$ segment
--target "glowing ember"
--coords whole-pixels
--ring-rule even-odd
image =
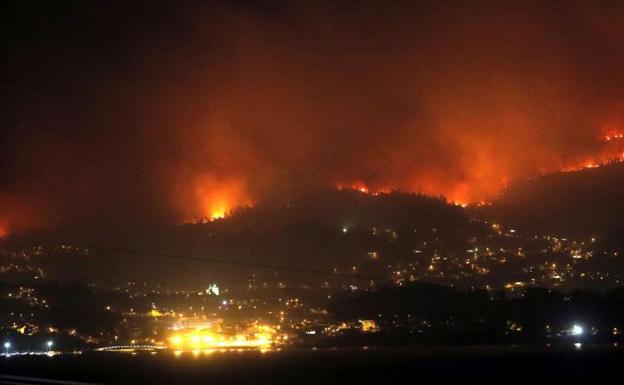
[[[620,133],[612,133],[604,136],[604,140],[608,142],[613,140],[624,139],[624,134]]]

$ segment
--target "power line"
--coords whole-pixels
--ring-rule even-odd
[[[30,242],[36,244],[49,244],[61,246],[70,245],[86,249],[114,252],[132,255],[152,256],[165,259],[174,259],[206,263],[238,266],[278,271],[286,271],[300,273],[329,276],[338,276],[352,278],[357,278],[378,281],[392,281],[388,278],[351,273],[335,272],[291,266],[227,260],[208,257],[202,257],[182,254],[143,250],[118,247],[76,243],[57,240],[37,239],[8,236],[1,239],[25,242]]]

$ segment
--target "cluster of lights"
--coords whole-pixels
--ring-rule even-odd
[[[275,330],[268,326],[259,326],[252,332],[244,334],[226,335],[210,329],[198,329],[187,331],[180,331],[173,334],[169,339],[169,347],[177,351],[190,350],[204,350],[230,348],[267,348],[271,347],[276,339]]]
[[[6,355],[8,356],[10,352],[10,350],[12,346],[11,342],[7,341],[5,342],[4,342],[3,346],[5,350]],[[48,340],[45,345],[46,346],[48,351],[50,351],[54,344],[55,343],[51,340]]]

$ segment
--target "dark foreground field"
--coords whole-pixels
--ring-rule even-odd
[[[610,346],[577,348],[572,346],[555,348],[491,347],[450,348],[325,350],[305,350],[270,352],[218,352],[210,354],[183,354],[176,357],[170,352],[128,354],[124,353],[88,353],[77,356],[35,357],[14,357],[0,359],[0,384],[59,384],[80,382],[106,384],[400,384],[404,383],[425,384],[443,384],[450,380],[463,383],[524,384],[538,384],[617,383],[624,369],[624,348]],[[37,383],[33,378],[44,379]]]

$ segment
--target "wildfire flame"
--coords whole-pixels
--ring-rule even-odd
[[[78,30],[57,29],[81,14],[79,10],[61,13],[69,18],[39,24],[39,17],[21,18],[15,28],[33,33],[25,40],[19,32],[10,35],[8,90],[19,90],[17,102],[8,104],[7,139],[1,153],[3,169],[0,173],[0,234],[36,230],[101,228],[100,234],[143,228],[147,225],[223,218],[238,207],[315,188],[347,188],[374,195],[395,190],[443,198],[461,205],[494,200],[507,184],[544,173],[581,170],[624,161],[624,78],[617,76],[624,63],[619,1],[594,7],[593,2],[574,2],[558,13],[536,1],[520,7],[502,2],[429,2],[413,6],[404,2],[362,2],[356,16],[348,2],[275,2],[275,12],[265,12],[264,7],[191,5],[140,28],[113,12],[96,28],[78,25]],[[76,33],[113,51],[96,76],[74,55],[96,61],[100,58],[84,44],[68,50],[48,50],[43,64],[40,49]],[[174,54],[162,51],[172,43],[169,31],[156,26],[175,26],[181,19],[187,27],[179,31]],[[71,93],[62,87],[69,73],[75,75]],[[104,33],[110,23],[120,27],[118,35]],[[126,10],[141,15],[145,7],[137,6]],[[375,30],[372,40],[363,30]]]
[[[510,178],[500,170],[496,161],[485,157],[467,165],[459,180],[435,170],[421,170],[412,178],[396,179],[397,175],[402,175],[402,171],[393,174],[386,183],[361,179],[348,179],[332,185],[341,190],[348,189],[375,196],[396,191],[420,194],[437,197],[443,197],[450,203],[465,207],[472,204],[485,205],[510,183]],[[180,189],[176,190],[175,197],[180,215],[179,219],[184,222],[212,221],[224,218],[238,208],[253,206],[257,200],[262,198],[251,193],[253,184],[248,182],[244,175],[228,176],[206,173],[192,174],[181,177]],[[624,132],[612,129],[597,137],[603,146],[591,156],[583,155],[574,160],[562,161],[555,160],[549,165],[535,172],[532,176],[537,176],[557,172],[571,172],[595,168],[610,164],[624,162]],[[42,210],[35,210],[26,198],[4,193],[0,198],[0,239],[17,229],[31,229],[43,222],[34,212],[41,214]],[[53,222],[48,221],[45,225],[52,226]]]
[[[245,184],[240,179],[234,179],[218,180],[213,177],[204,175],[197,178],[195,185],[195,194],[196,202],[199,212],[195,211],[194,216],[190,216],[189,220],[196,220],[200,217],[211,221],[224,218],[235,208],[247,206],[251,206],[252,202],[247,193]]]
[[[464,182],[446,184],[425,178],[405,188],[392,187],[374,188],[362,181],[346,183],[337,183],[336,187],[340,190],[353,190],[364,194],[377,195],[394,191],[401,191],[426,195],[443,197],[450,203],[464,207],[471,205],[488,205],[488,201],[508,185],[509,177],[502,177],[499,183],[482,190],[484,186],[474,185]],[[607,145],[603,150],[589,158],[558,167],[554,166],[543,168],[537,175],[545,175],[557,172],[573,172],[596,168],[616,163],[624,163],[624,132],[611,130],[601,138]],[[481,188],[481,193],[474,193]]]
[[[388,194],[393,190],[389,188],[372,188],[361,182],[358,182],[353,184],[348,184],[338,183],[335,187],[339,190],[354,190],[364,194],[368,194],[376,196],[382,194]]]

